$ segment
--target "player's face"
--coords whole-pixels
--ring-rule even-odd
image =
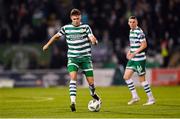
[[[81,21],[81,15],[73,15],[72,17],[71,15],[72,24],[75,26],[79,26]]]
[[[128,23],[131,29],[135,29],[136,28],[138,23],[136,19],[129,19],[129,22]]]

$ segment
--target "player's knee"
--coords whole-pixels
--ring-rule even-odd
[[[77,72],[70,72],[70,76],[71,80],[77,80]]]
[[[124,80],[128,80],[130,78],[126,75],[124,75],[123,78]]]

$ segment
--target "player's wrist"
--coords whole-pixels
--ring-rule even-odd
[[[139,53],[135,51],[133,54],[135,55]]]

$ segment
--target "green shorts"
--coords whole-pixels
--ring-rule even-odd
[[[68,72],[71,72],[76,71],[77,72],[79,68],[82,70],[86,77],[93,77],[93,67],[91,57],[84,57],[82,58],[68,58],[68,62],[67,66],[68,68]]]
[[[129,60],[126,66],[127,69],[131,69],[138,73],[139,76],[143,75],[147,72],[145,72],[145,68],[146,60],[138,61]]]

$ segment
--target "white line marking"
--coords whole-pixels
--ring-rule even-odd
[[[13,99],[13,98],[10,100],[4,100],[2,101],[6,103],[13,102],[37,102],[50,101],[54,100],[54,98],[52,97],[19,97],[19,99]],[[18,97],[17,96],[17,98],[18,98]]]

